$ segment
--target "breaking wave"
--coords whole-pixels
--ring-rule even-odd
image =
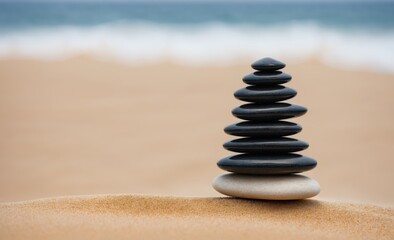
[[[232,64],[242,59],[258,58],[262,56],[271,56],[282,59],[290,60],[301,60],[313,57],[329,64],[341,67],[373,70],[394,73],[394,31],[383,31],[351,30],[322,27],[312,22],[306,23],[291,22],[286,24],[268,26],[215,23],[208,23],[189,25],[181,25],[161,24],[145,22],[119,22],[108,24],[89,26],[64,26],[0,31],[0,58],[29,58],[51,60],[64,59],[83,54],[87,54],[103,60],[116,60],[129,64],[138,65],[163,61],[171,61],[179,64],[192,65],[223,65]]]

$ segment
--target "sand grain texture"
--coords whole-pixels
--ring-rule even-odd
[[[185,198],[123,195],[72,197],[40,200],[12,203],[4,203],[0,205],[0,239],[124,239],[136,238],[145,239],[185,239],[208,238],[216,239],[220,238],[233,239],[284,239],[394,239],[394,210],[370,205],[334,203],[312,200],[275,202],[271,201],[259,201],[224,198]]]

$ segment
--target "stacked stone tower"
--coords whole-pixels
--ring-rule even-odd
[[[242,154],[226,157],[218,161],[217,165],[222,169],[233,173],[218,176],[213,183],[213,187],[218,191],[226,195],[236,197],[257,199],[286,200],[302,199],[312,197],[318,194],[320,190],[319,184],[313,179],[297,174],[314,168],[317,163],[314,159],[294,153],[308,148],[308,143],[287,136],[296,134],[302,130],[300,125],[282,120],[306,114],[307,109],[298,105],[280,102],[294,97],[297,93],[294,89],[280,85],[290,81],[292,76],[279,70],[285,67],[285,63],[269,58],[262,58],[251,65],[256,71],[244,77],[243,81],[250,86],[240,89],[234,93],[235,98],[249,103],[239,106],[232,111],[234,116],[244,121],[227,126],[224,130],[227,134],[242,137],[227,142],[223,145],[225,149]]]

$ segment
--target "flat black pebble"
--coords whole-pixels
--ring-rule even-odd
[[[253,69],[266,71],[267,70],[278,70],[284,68],[286,65],[283,63],[277,60],[267,57],[256,61],[251,65]]]
[[[278,85],[274,86],[250,86],[238,90],[233,94],[236,98],[243,101],[259,103],[272,103],[289,99],[296,96],[297,92],[291,88]]]
[[[289,82],[292,78],[289,74],[279,71],[271,71],[267,72],[257,71],[253,73],[251,73],[243,77],[243,81],[247,84],[252,85],[257,85],[261,86],[274,85],[281,84]]]
[[[243,174],[285,174],[298,173],[310,170],[314,168],[317,164],[316,160],[309,157],[296,154],[270,155],[250,154],[239,154],[241,155],[229,156],[224,158],[218,161],[217,165],[222,169],[231,172]]]
[[[298,105],[285,103],[261,104],[250,103],[252,104],[245,104],[238,107],[232,110],[232,114],[236,117],[246,120],[269,121],[289,118],[301,116],[307,112],[306,108]]]
[[[303,150],[308,148],[309,144],[303,141],[291,138],[282,137],[280,138],[242,138],[229,141],[224,143],[223,146],[226,149],[230,151],[244,153],[284,153],[295,152]]]
[[[228,126],[223,130],[228,134],[237,136],[254,137],[278,137],[292,135],[298,133],[303,129],[300,125],[293,123],[284,121],[272,122],[260,122],[247,121],[243,122],[236,123]]]

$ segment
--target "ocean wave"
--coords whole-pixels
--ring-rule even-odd
[[[0,58],[16,58],[14,57],[55,60],[68,58],[83,54],[88,54],[102,60],[116,60],[129,64],[138,65],[163,61],[171,61],[179,64],[192,65],[226,65],[235,63],[242,59],[258,58],[262,56],[272,56],[276,58],[290,60],[302,60],[310,58],[316,58],[329,64],[341,67],[382,71],[394,73],[394,31],[379,32],[344,30],[322,27],[312,22],[308,23],[290,23],[270,26],[246,25],[228,25],[221,23],[215,23],[192,25],[174,25],[140,22],[119,22],[115,23],[86,27],[68,26],[27,29],[15,31],[0,31]]]

